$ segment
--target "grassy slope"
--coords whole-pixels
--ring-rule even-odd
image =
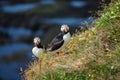
[[[88,30],[82,33],[77,32],[79,33],[76,36],[72,37],[71,41],[66,48],[61,51],[65,53],[65,55],[60,57],[56,56],[52,53],[44,54],[40,56],[41,58],[41,60],[35,62],[30,64],[29,67],[29,69],[25,71],[25,76],[26,80],[119,80],[120,78],[120,1],[118,0],[113,0],[115,1],[111,3],[109,9],[107,6],[105,9],[102,13],[101,17],[95,21],[93,25],[95,26],[95,28],[91,28]]]

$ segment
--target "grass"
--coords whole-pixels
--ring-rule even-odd
[[[55,55],[54,53],[49,53],[43,54],[40,56],[40,60],[30,63],[28,70],[25,71],[24,75],[26,80],[119,80],[120,78],[120,1],[118,0],[113,0],[115,1],[111,2],[109,6],[105,7],[105,8],[102,12],[101,16],[95,21],[93,22],[93,26],[96,26],[94,27],[89,29],[84,32],[80,33],[81,32],[77,32],[76,36],[73,36],[68,46],[60,51],[65,53],[65,55],[60,57]]]

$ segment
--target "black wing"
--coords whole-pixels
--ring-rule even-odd
[[[64,34],[60,33],[51,41],[50,45],[54,45],[55,43],[60,41],[63,40],[63,35]]]
[[[58,49],[63,45],[64,41],[65,40],[61,40],[59,41],[54,43],[51,47],[51,51],[57,50]]]
[[[54,38],[51,42],[49,46],[48,51],[53,51],[58,49],[62,46],[64,42],[63,37],[63,33],[60,33],[55,37]]]

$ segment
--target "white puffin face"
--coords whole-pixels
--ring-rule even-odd
[[[35,37],[33,42],[34,42],[35,45],[38,45],[41,41],[39,37]]]
[[[63,32],[67,32],[69,29],[68,25],[63,24],[61,27],[61,31]]]

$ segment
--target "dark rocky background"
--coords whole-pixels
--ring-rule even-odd
[[[30,61],[32,60],[32,54],[31,50],[33,46],[33,39],[35,36],[39,36],[41,39],[43,44],[45,45],[49,44],[53,37],[60,32],[60,27],[62,24],[66,24],[70,26],[70,30],[72,35],[75,31],[75,30],[80,28],[81,26],[86,27],[88,26],[86,25],[81,24],[84,22],[88,22],[85,24],[90,24],[93,20],[97,18],[99,16],[93,15],[96,16],[91,18],[89,17],[96,13],[95,12],[101,9],[102,9],[101,4],[101,2],[109,4],[110,0],[104,0],[106,1],[100,0],[102,1],[98,0],[0,0],[0,80],[21,80],[22,78],[20,71],[21,66],[24,70],[26,69],[29,62]]]

